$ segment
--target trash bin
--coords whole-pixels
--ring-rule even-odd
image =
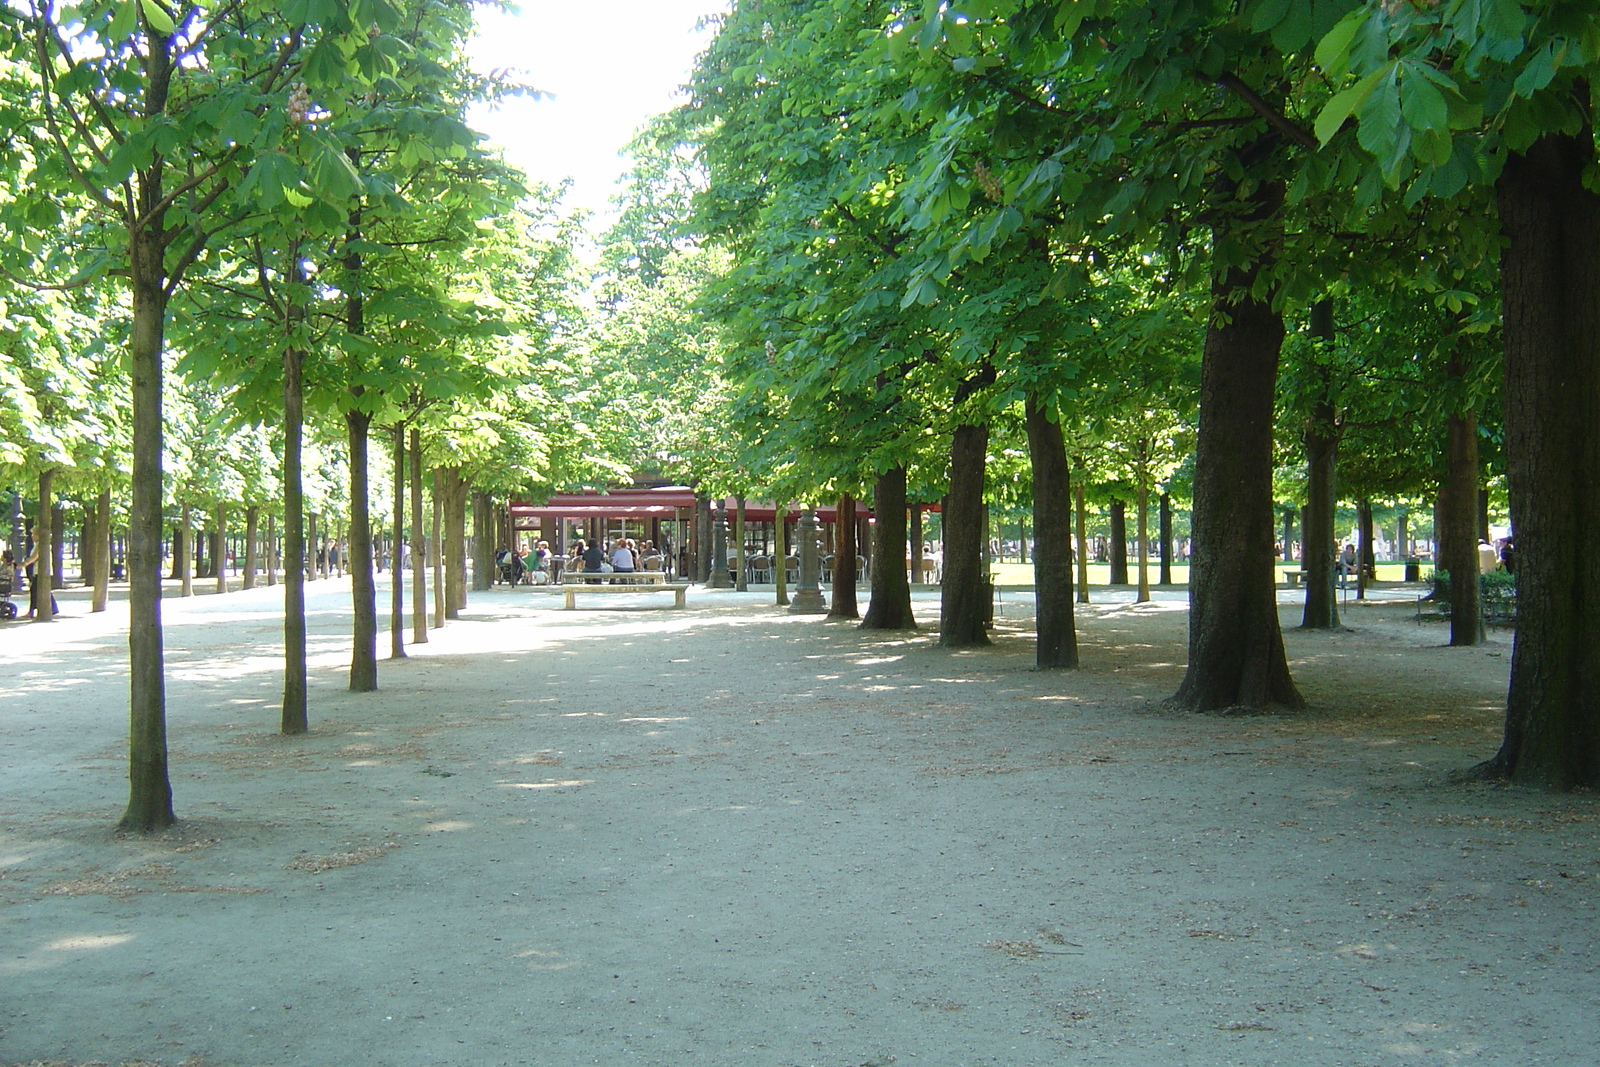
[[[1409,582],[1421,582],[1420,572],[1421,564],[1419,559],[1413,558],[1405,559],[1404,572],[1404,581]]]

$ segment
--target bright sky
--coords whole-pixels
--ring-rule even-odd
[[[533,179],[555,184],[570,176],[575,183],[566,203],[603,214],[628,163],[617,154],[648,118],[680,103],[679,87],[688,80],[695,56],[709,44],[711,34],[694,29],[704,15],[725,10],[725,3],[709,0],[522,0],[517,16],[479,7],[480,34],[472,50],[479,70],[510,70],[513,78],[552,95],[546,98],[509,100],[495,111],[474,114],[473,125],[506,149],[507,158]]]

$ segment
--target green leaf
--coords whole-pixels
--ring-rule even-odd
[[[1281,22],[1288,14],[1292,5],[1292,0],[1258,0],[1251,13],[1251,29],[1259,33],[1271,30]]]
[[[119,42],[124,40],[131,36],[137,27],[139,0],[124,0],[113,17],[107,31],[108,36],[112,41]]]
[[[1316,121],[1314,131],[1322,145],[1326,145],[1338,131],[1348,117],[1364,104],[1384,75],[1392,71],[1392,65],[1372,73],[1355,85],[1336,94],[1323,109]]]
[[[1315,61],[1331,79],[1341,77],[1348,68],[1350,46],[1355,35],[1369,16],[1369,10],[1363,7],[1352,11],[1337,23],[1323,38],[1315,50]]]
[[[1274,46],[1280,51],[1286,53],[1299,52],[1312,42],[1312,9],[1310,4],[1302,0],[1291,5],[1285,17],[1273,28],[1272,39]]]
[[[177,27],[173,19],[161,6],[157,0],[142,0],[141,5],[147,23],[152,30],[161,35],[168,36],[174,33]]]
[[[1412,65],[1406,64],[1406,75],[1399,85],[1402,115],[1414,130],[1443,130],[1448,126],[1449,112],[1444,95],[1426,78],[1413,72]]]
[[[1556,68],[1554,48],[1555,42],[1551,41],[1538,51],[1518,76],[1514,84],[1513,90],[1516,95],[1527,98],[1548,85],[1556,73]]]

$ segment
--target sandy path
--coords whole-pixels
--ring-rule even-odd
[[[161,1064],[616,1065],[1101,1064],[1593,1064],[1600,1039],[1600,802],[1443,782],[1445,773],[1493,753],[1509,646],[1452,651],[1398,603],[1351,609],[1352,633],[1287,637],[1298,680],[1315,707],[1303,716],[1238,720],[1176,716],[1158,707],[1182,674],[1182,603],[1097,605],[1080,615],[1087,670],[1065,675],[1030,672],[1026,595],[1006,594],[995,650],[949,654],[923,635],[880,635],[775,611],[768,593],[693,593],[689,612],[600,608],[562,613],[540,592],[496,590],[402,664],[383,664],[380,694],[342,693],[347,586],[312,585],[313,734],[277,737],[276,589],[166,602],[174,782],[182,829],[157,840],[117,839],[108,830],[124,804],[125,681],[118,613],[1,630],[10,688],[0,720],[0,1063],[148,1060]]]

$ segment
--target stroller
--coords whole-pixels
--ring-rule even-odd
[[[16,618],[18,613],[17,605],[10,600],[13,590],[14,578],[10,566],[0,569],[0,620],[8,620]]]
[[[497,556],[497,563],[499,570],[499,580],[515,587],[523,581],[526,568],[521,556],[514,551],[503,549]]]

